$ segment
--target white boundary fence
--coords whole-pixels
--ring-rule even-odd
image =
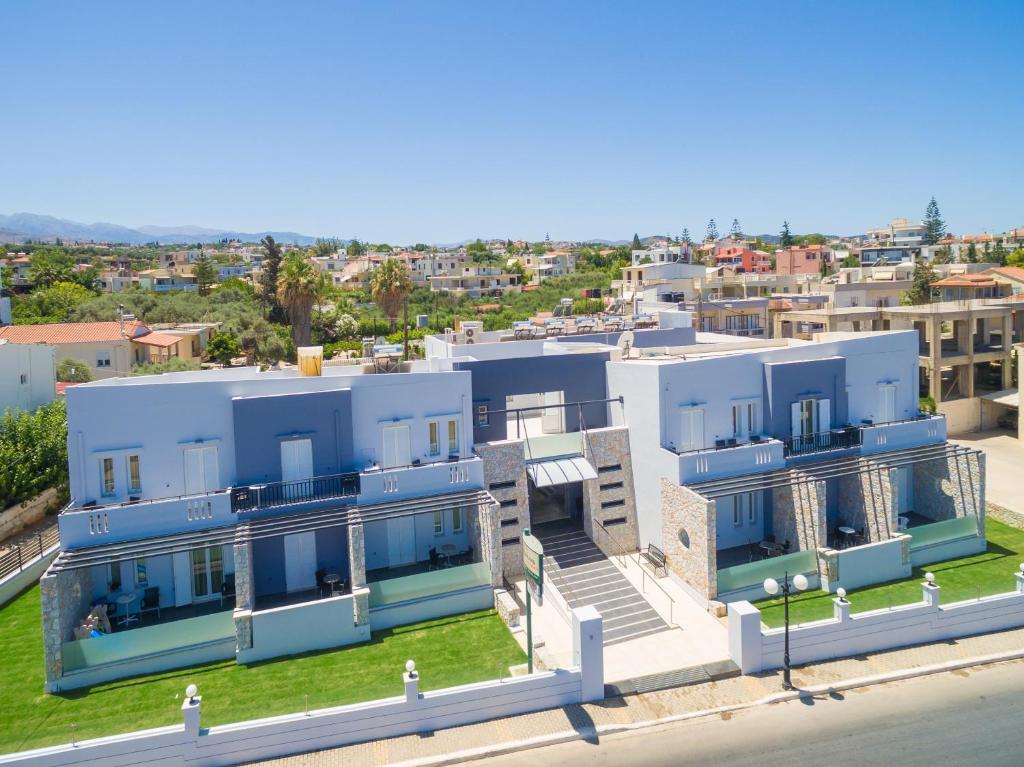
[[[790,627],[790,654],[793,665],[875,651],[1024,626],[1024,571],[1017,574],[1017,591],[978,599],[942,605],[940,601],[940,586],[922,582],[923,598],[921,603],[851,615],[849,600],[834,598],[834,618]],[[747,601],[728,604],[729,655],[745,674],[780,668],[783,664],[784,628],[763,629],[760,611]]]
[[[217,767],[438,729],[604,698],[602,618],[592,606],[573,610],[574,667],[497,681],[492,681],[421,693],[417,672],[404,672],[405,696],[202,729],[200,696],[182,703],[183,725],[167,727],[0,756],[0,765],[22,765],[40,767],[99,765],[114,767],[133,765],[187,765],[191,767]]]

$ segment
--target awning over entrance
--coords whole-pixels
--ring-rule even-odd
[[[538,462],[527,465],[528,474],[536,487],[544,487],[562,485],[597,478],[597,472],[587,459],[582,457],[572,457]]]

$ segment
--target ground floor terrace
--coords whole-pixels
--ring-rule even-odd
[[[813,588],[832,593],[841,586],[847,590],[908,576],[914,566],[979,552],[985,549],[984,454],[948,443],[863,456],[853,455],[818,461],[794,462],[786,469],[683,486],[662,481],[662,538],[668,569],[700,599],[723,602],[763,598],[763,580],[805,574]]]
[[[373,631],[439,617],[494,607],[493,588],[500,582],[498,525],[492,497],[480,490],[376,505],[244,518],[227,528],[63,551],[41,580],[47,690],[65,690],[141,674],[224,660],[247,663],[368,641]]]

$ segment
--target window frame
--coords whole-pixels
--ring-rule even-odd
[[[116,476],[113,456],[104,456],[100,458],[100,476],[101,482],[100,489],[102,497],[110,497],[116,495]],[[109,486],[108,483],[108,467],[109,469]]]
[[[127,491],[132,492],[141,492],[142,487],[141,478],[141,458],[139,454],[135,453],[126,456]],[[135,467],[133,472],[133,458]]]
[[[465,526],[465,515],[463,507],[459,506],[456,506],[451,509],[451,522],[452,526],[451,531],[454,533],[459,533],[463,531]],[[458,520],[458,524],[456,524],[456,519]]]
[[[459,432],[460,426],[458,418],[447,418],[448,458],[457,457],[461,456],[460,445],[460,437]]]
[[[442,537],[444,534],[444,518],[443,511],[438,510],[433,512],[433,533],[434,537]]]
[[[437,420],[428,421],[428,455],[432,457],[436,457],[441,455],[440,440],[440,424]]]

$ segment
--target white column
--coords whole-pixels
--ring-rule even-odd
[[[602,700],[604,696],[603,631],[603,621],[601,615],[594,606],[586,606],[572,610],[574,665],[580,667],[581,677],[581,703]]]

